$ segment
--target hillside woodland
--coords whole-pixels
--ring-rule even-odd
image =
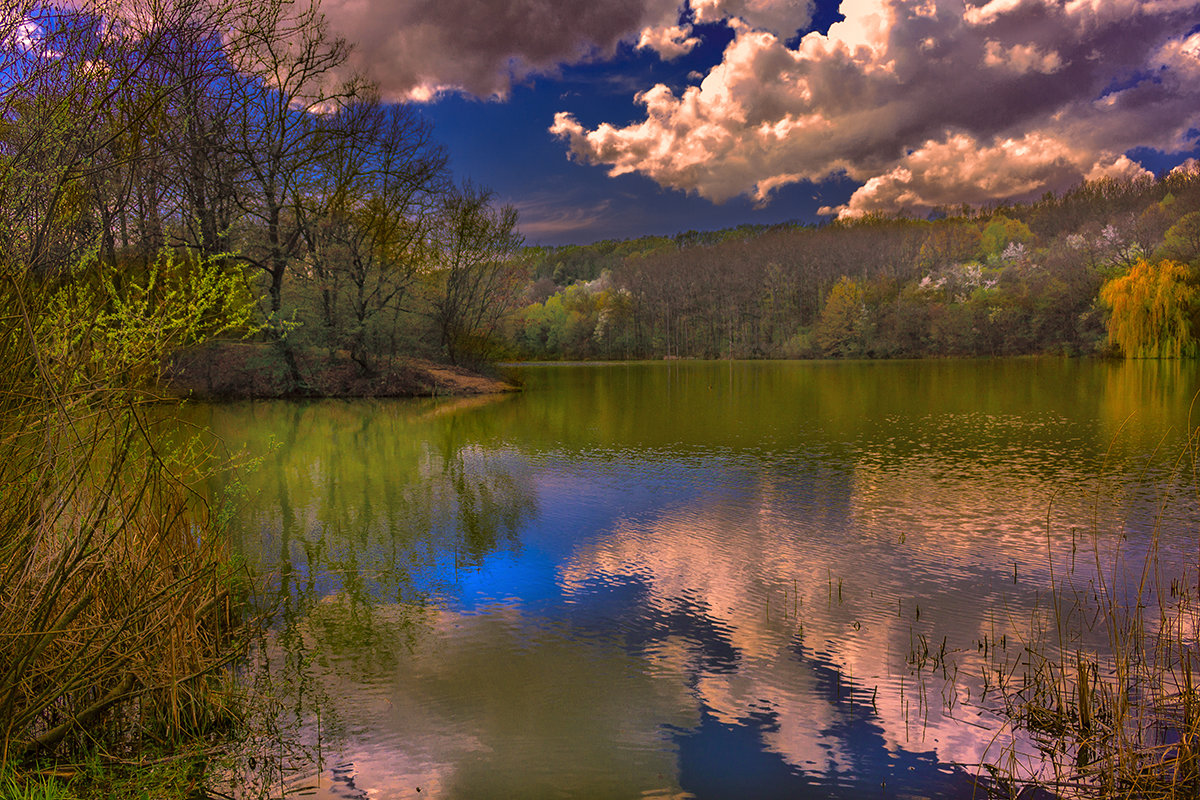
[[[518,358],[553,359],[830,357],[835,358],[892,358],[1045,354],[1121,354],[1131,357],[1196,356],[1200,315],[1200,168],[1191,161],[1159,179],[1099,180],[1035,202],[977,211],[965,209],[928,219],[870,217],[818,226],[743,227],[724,231],[525,251],[530,279],[523,306],[504,328],[510,352]]]

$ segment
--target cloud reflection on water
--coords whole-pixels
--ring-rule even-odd
[[[1000,398],[1002,379],[968,377],[990,391],[976,412],[959,399],[912,409],[853,380],[822,388],[764,371],[747,392],[730,370],[728,390],[714,401],[712,376],[675,374],[669,386],[583,385],[581,397],[529,396],[459,414],[432,413],[424,404],[262,405],[213,413],[226,431],[263,427],[284,444],[251,479],[256,503],[243,515],[245,557],[269,575],[288,616],[268,654],[281,663],[301,652],[345,738],[339,761],[373,797],[425,797],[584,796],[729,797],[737,779],[757,795],[878,796],[877,788],[951,798],[970,794],[963,775],[938,765],[994,758],[1007,742],[981,693],[982,642],[1004,640],[1017,652],[1045,598],[1048,503],[1058,576],[1064,575],[1074,525],[1101,518],[1113,544],[1136,556],[1142,519],[1155,498],[1117,496],[1098,518],[1087,487],[1059,492],[1085,474],[1097,448],[1086,425],[1050,410],[1023,411]],[[613,411],[644,388],[666,406],[637,420]],[[790,418],[757,406],[770,388],[785,397]],[[1084,559],[1075,574],[1086,583],[1091,562]],[[571,423],[576,440],[557,428]]]

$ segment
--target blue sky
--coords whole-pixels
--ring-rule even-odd
[[[423,108],[439,138],[448,147],[454,172],[490,187],[522,212],[527,240],[536,244],[584,243],[600,239],[672,234],[689,230],[709,230],[746,223],[766,223],[815,219],[818,207],[845,202],[854,186],[850,180],[833,180],[820,187],[810,184],[789,187],[761,209],[749,198],[735,197],[721,204],[681,191],[662,187],[639,173],[608,178],[606,169],[569,160],[566,147],[548,131],[556,112],[568,110],[595,125],[608,121],[634,122],[643,112],[633,101],[638,86],[653,86],[655,82],[682,83],[689,69],[678,75],[679,64],[658,64],[653,56],[623,46],[615,59],[601,64],[566,68],[556,78],[538,78],[514,88],[506,100],[483,100],[460,94],[448,94]]]
[[[514,87],[505,99],[480,99],[465,93],[445,93],[422,108],[433,123],[439,139],[448,147],[454,172],[490,187],[521,210],[528,241],[537,244],[585,243],[601,239],[622,239],[645,235],[669,235],[690,230],[709,230],[738,225],[816,220],[818,207],[845,203],[856,184],[846,178],[786,187],[765,208],[742,196],[717,204],[693,194],[663,187],[639,173],[608,178],[606,169],[569,160],[565,144],[548,132],[556,112],[567,110],[593,126],[606,122],[632,123],[644,115],[644,107],[634,101],[637,93],[660,82],[677,87],[687,86],[689,72],[706,72],[718,63],[732,33],[725,25],[705,25],[700,29],[704,44],[686,56],[667,62],[647,50],[636,50],[631,43],[621,45],[614,57],[601,62],[563,67],[556,75],[533,78]]]
[[[325,0],[332,27],[355,44],[358,65],[379,83],[386,98],[419,103],[448,149],[455,173],[491,188],[519,209],[527,242],[561,244],[794,220],[807,222],[872,213],[924,214],[937,207],[1031,199],[1090,178],[1161,173],[1200,153],[1200,2],[1183,0],[662,0]]]

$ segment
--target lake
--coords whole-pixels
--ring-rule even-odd
[[[259,605],[277,620],[244,672],[279,728],[263,732],[261,764],[275,756],[281,732],[303,746],[269,782],[323,798],[833,798],[970,797],[978,763],[1012,758],[1037,762],[1036,746],[1007,727],[991,672],[1046,640],[1045,614],[1061,592],[1129,594],[1150,551],[1164,574],[1196,561],[1196,491],[1184,454],[1200,372],[1193,363],[1044,360],[877,362],[691,362],[513,367],[526,389],[517,395],[460,399],[276,402],[194,407],[190,413],[233,450],[255,457],[225,483],[235,551],[260,579]]]

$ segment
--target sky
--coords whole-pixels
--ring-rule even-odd
[[[1200,0],[323,0],[330,26],[354,45],[353,62],[379,84],[385,100],[418,103],[449,150],[454,173],[495,190],[498,198],[517,207],[527,243],[553,245],[790,221],[810,223],[871,213],[925,215],[936,209],[1034,199],[1097,177],[1160,174],[1200,154]]]

